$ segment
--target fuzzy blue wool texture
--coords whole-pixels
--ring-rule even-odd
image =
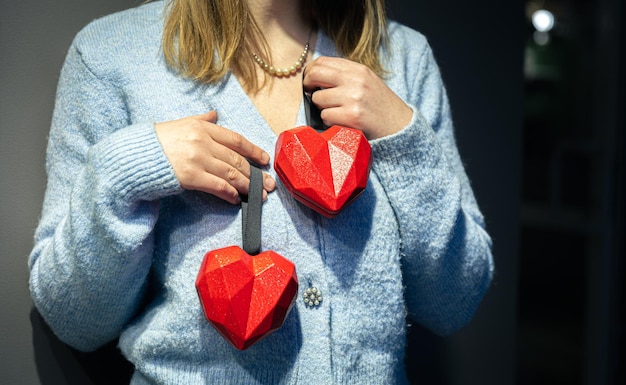
[[[450,334],[470,322],[493,277],[491,242],[458,153],[446,92],[431,50],[424,36],[395,22],[389,23],[389,44],[383,56],[387,85],[414,109],[412,122],[397,134],[371,141],[374,165],[365,192],[337,218],[326,219],[294,200],[280,182],[263,205],[262,248],[274,250],[295,263],[300,284],[297,299],[282,328],[243,352],[232,348],[204,318],[194,285],[197,272],[206,251],[241,243],[241,209],[204,193],[182,190],[156,136],[154,123],[217,110],[218,124],[240,133],[273,156],[276,136],[260,115],[232,73],[215,85],[199,84],[181,77],[167,66],[160,51],[165,2],[157,1],[95,20],[79,33],[70,48],[60,77],[47,154],[48,181],[42,214],[29,262],[31,294],[36,306],[59,339],[78,349],[90,351],[117,339],[124,355],[136,366],[132,384],[406,384],[404,357],[407,318],[439,334]],[[320,30],[314,56],[337,56],[333,42]],[[301,299],[306,288],[316,287],[324,297],[318,306],[309,306]],[[304,107],[300,108],[297,125],[305,124]],[[278,180],[271,166],[265,170]]]

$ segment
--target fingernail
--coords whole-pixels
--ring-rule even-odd
[[[262,159],[264,163],[265,164],[269,163],[270,159],[270,157],[268,153],[264,152],[263,151],[262,158]]]

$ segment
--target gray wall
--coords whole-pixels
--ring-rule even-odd
[[[31,326],[31,303],[27,288],[28,275],[26,261],[32,245],[33,232],[36,225],[45,186],[44,159],[47,132],[50,122],[57,79],[62,62],[74,35],[82,26],[93,18],[135,4],[135,0],[70,0],[52,1],[30,0],[11,1],[3,0],[0,5],[0,243],[2,247],[0,263],[0,383],[9,385],[50,383],[63,384],[64,375],[55,360],[63,358],[49,351],[34,350],[34,336],[42,330]],[[37,363],[46,374],[39,379]]]
[[[521,84],[521,3],[512,6],[509,2],[479,3],[456,0],[441,0],[437,2],[410,2],[388,0],[391,16],[411,25],[428,36],[441,66],[453,106],[460,148],[495,242],[495,253],[498,269],[495,283],[473,323],[456,336],[446,339],[435,338],[417,329],[411,332],[409,365],[414,377],[452,384],[512,384],[514,380],[517,248],[518,244],[519,167],[522,93]],[[54,339],[33,311],[27,288],[28,274],[26,264],[45,186],[44,153],[58,75],[64,56],[75,33],[92,18],[141,3],[137,0],[64,0],[51,2],[23,0],[0,2],[0,231],[2,254],[0,272],[0,384],[96,384],[95,377],[103,374],[93,370],[102,357],[77,355]]]

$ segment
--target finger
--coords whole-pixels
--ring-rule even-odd
[[[330,126],[338,125],[339,126],[348,127],[362,130],[358,117],[352,116],[345,113],[345,108],[339,107],[334,107],[332,108],[324,108],[321,112],[321,118],[325,125]]]
[[[213,150],[214,157],[209,158],[207,162],[204,166],[205,171],[218,177],[226,181],[236,189],[240,194],[247,194],[249,189],[250,165],[247,160],[237,153],[225,147],[217,148]]]
[[[250,179],[236,168],[215,158],[207,165],[206,170],[201,170],[194,174],[194,178],[188,178],[188,183],[183,186],[185,189],[202,191],[212,194],[229,202],[235,204],[240,201],[239,195],[245,195],[249,194]],[[263,172],[263,199],[265,200],[270,192],[275,189],[275,180],[268,174]],[[247,172],[249,175],[249,167]]]
[[[212,110],[208,112],[197,116],[200,119],[204,121],[205,121],[216,124],[215,123],[217,122],[217,112],[214,110]]]
[[[213,174],[226,180],[236,188],[241,194],[247,194],[248,192],[250,173],[250,164],[246,158],[236,152],[226,147],[219,146],[212,150],[214,156],[205,166],[205,171]],[[276,185],[274,180],[268,173],[263,173],[263,188],[267,191],[273,191]]]
[[[188,186],[188,189],[205,192],[211,194],[232,204],[238,204],[241,202],[240,193],[236,188],[225,180],[217,176],[210,173],[199,173],[194,180],[192,185]]]
[[[223,163],[217,164],[213,167],[211,172],[204,173],[205,177],[210,176],[213,181],[212,184],[204,187],[203,191],[211,193],[232,203],[238,203],[240,199],[238,195],[245,195],[249,194],[250,182],[249,176],[245,176],[233,167]],[[263,173],[263,193],[262,197],[264,201],[267,199],[268,193],[274,190],[276,185],[274,180],[268,173]],[[237,198],[233,194],[233,187],[236,192]],[[227,186],[221,184],[225,181]],[[221,178],[220,175],[226,175]]]
[[[339,91],[335,88],[325,88],[327,89],[316,90],[312,95],[312,101],[318,108],[323,109],[337,107],[341,106],[343,103],[341,102],[345,99],[345,95]]]
[[[303,72],[303,87],[306,91],[311,92],[321,88],[331,88],[338,85],[340,68],[334,65],[329,65],[333,58],[321,57],[306,65]]]
[[[275,180],[269,174],[265,173],[263,173],[263,183],[264,191],[270,192],[274,190],[276,186]]]
[[[211,128],[212,133],[211,136],[216,142],[228,148],[255,163],[262,165],[266,165],[269,163],[270,157],[267,153],[260,148],[249,141],[242,135],[217,125],[212,125]],[[249,173],[245,174],[249,176]]]

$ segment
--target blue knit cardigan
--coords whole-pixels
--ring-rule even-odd
[[[448,102],[436,62],[424,36],[392,21],[388,28],[390,43],[383,57],[389,87],[415,110],[411,123],[397,134],[372,141],[373,167],[365,193],[336,218],[326,219],[294,200],[280,182],[263,205],[262,248],[272,249],[295,263],[300,286],[296,303],[281,329],[242,352],[229,345],[204,318],[193,283],[204,254],[210,250],[241,243],[241,209],[207,194],[182,190],[155,134],[154,123],[217,110],[220,125],[240,133],[273,156],[276,137],[232,74],[212,86],[182,78],[166,66],[160,49],[165,2],[154,2],[91,22],[75,37],[62,70],[47,151],[48,180],[41,219],[35,234],[35,244],[29,260],[31,292],[35,305],[61,341],[86,352],[118,338],[122,353],[136,366],[132,384],[405,384],[404,357],[407,318],[439,334],[450,334],[465,325],[472,317],[490,283],[493,270],[491,243],[457,150]],[[320,30],[314,56],[337,56],[333,42]],[[317,287],[324,295],[320,306],[306,307],[301,297],[308,287]],[[301,106],[297,124],[305,124],[304,110]],[[277,179],[273,167],[266,170]]]

